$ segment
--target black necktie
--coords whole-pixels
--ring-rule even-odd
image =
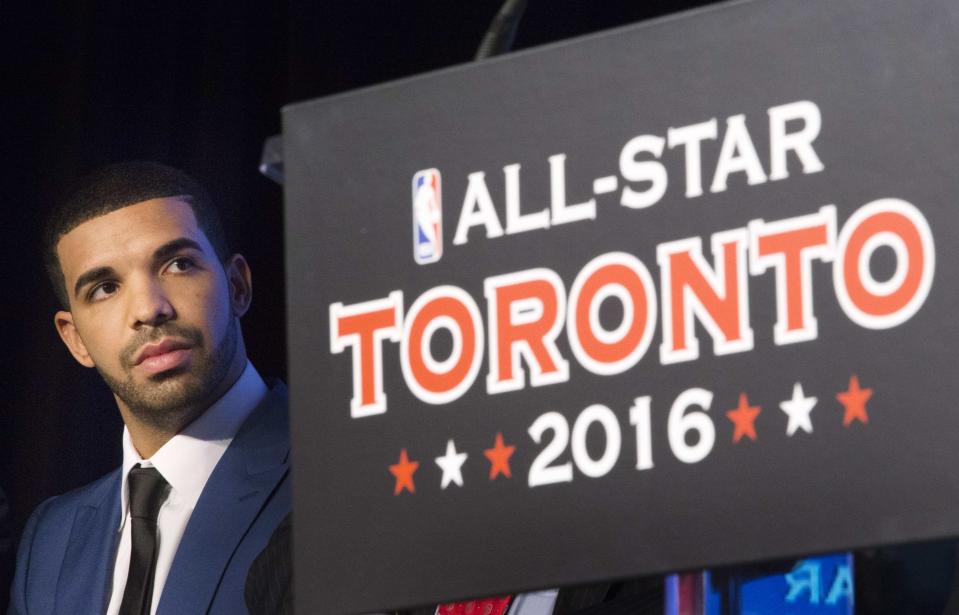
[[[154,467],[145,468],[138,465],[133,467],[128,476],[130,507],[132,547],[129,571],[120,608],[119,615],[149,615],[151,610],[154,575],[158,549],[157,538],[157,521],[159,510],[166,496],[168,484]]]

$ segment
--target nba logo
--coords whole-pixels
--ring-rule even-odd
[[[440,172],[436,169],[427,169],[418,172],[414,175],[412,185],[413,220],[413,246],[414,260],[419,264],[426,264],[438,261],[442,255],[442,219],[441,196],[441,179]]]

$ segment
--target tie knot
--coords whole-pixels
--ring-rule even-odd
[[[128,479],[130,506],[130,513],[132,517],[143,518],[155,523],[161,506],[165,498],[168,484],[155,467],[143,467],[136,465],[129,472]]]

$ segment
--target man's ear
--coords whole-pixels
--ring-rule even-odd
[[[75,359],[83,366],[91,368],[95,365],[86,348],[76,328],[71,312],[65,311],[58,311],[55,315],[55,325],[61,339]]]
[[[244,257],[239,254],[233,254],[226,262],[224,267],[229,285],[230,300],[233,311],[237,317],[242,317],[249,309],[252,298],[252,280],[250,268]]]

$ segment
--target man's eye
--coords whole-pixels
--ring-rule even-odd
[[[167,270],[173,273],[182,273],[194,268],[196,263],[192,259],[185,257],[179,257],[170,262]]]
[[[118,288],[117,284],[113,282],[104,282],[99,284],[91,290],[91,292],[89,296],[92,301],[103,299],[116,293]]]

